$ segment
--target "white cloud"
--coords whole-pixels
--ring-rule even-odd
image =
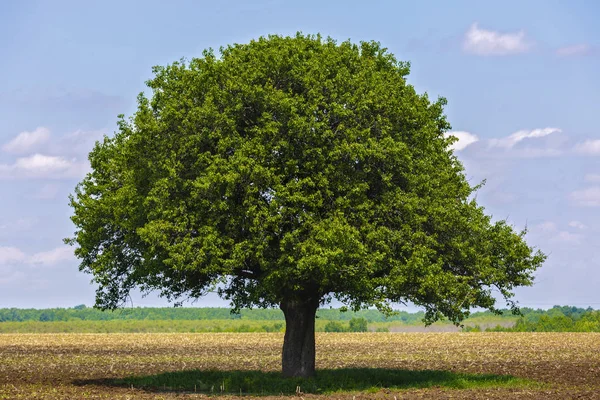
[[[55,265],[62,261],[66,261],[74,258],[72,247],[66,246],[62,246],[48,251],[35,253],[31,255],[28,255],[16,247],[0,247],[0,265],[13,265],[20,264],[43,265],[50,266]]]
[[[50,131],[44,127],[39,127],[30,132],[26,131],[21,132],[12,140],[2,146],[2,150],[6,152],[20,154],[25,153],[34,149],[47,142],[50,137]]]
[[[57,179],[82,178],[89,171],[88,154],[93,148],[95,142],[104,136],[104,131],[75,131],[50,140],[50,133],[47,128],[41,127],[32,132],[23,132],[0,148],[9,153],[19,154],[29,152],[9,162],[0,163],[0,180],[39,179]],[[57,187],[47,186],[34,198],[50,199],[56,196]],[[43,148],[43,154],[38,151]]]
[[[577,153],[589,155],[600,155],[600,140],[588,140],[581,143],[576,144],[574,149]]]
[[[498,139],[492,139],[488,142],[490,147],[499,147],[509,149],[513,147],[518,143],[526,139],[533,138],[539,138],[547,136],[554,133],[558,133],[562,132],[560,128],[555,128],[547,127],[547,128],[528,130],[520,130],[504,138]],[[556,150],[552,149],[554,153]],[[557,155],[553,153],[552,155]]]
[[[0,164],[0,179],[39,178],[59,179],[80,177],[84,174],[87,168],[87,164],[79,163],[74,159],[70,160],[57,156],[50,156],[39,154],[35,154],[31,156],[19,158],[12,164]]]
[[[542,223],[535,226],[535,229],[542,233],[547,237],[549,241],[575,244],[579,244],[584,235],[572,233],[564,230],[560,230],[556,223],[550,221],[546,221]],[[571,223],[568,225],[573,226]]]
[[[600,174],[586,174],[584,178],[585,181],[588,182],[596,183],[600,183]]]
[[[580,243],[583,236],[584,235],[571,233],[567,231],[561,231],[551,239],[555,241],[567,243],[579,244]]]
[[[579,221],[577,221],[573,220],[575,221],[570,221],[568,225],[571,227],[579,229],[583,229],[582,230],[587,228],[587,226],[581,222]]]
[[[470,145],[479,141],[479,138],[475,135],[468,132],[462,131],[453,131],[444,133],[444,137],[454,136],[459,140],[455,142],[450,146],[451,150],[460,151],[464,149]]]
[[[35,253],[30,255],[15,247],[4,247],[0,246],[0,286],[7,285],[13,285],[21,281],[30,288],[35,287],[36,281],[36,274],[43,273],[53,273],[53,271],[46,267],[53,267],[58,265],[62,262],[66,262],[70,260],[74,259],[73,250],[67,246],[62,246],[48,251]]]
[[[465,52],[479,55],[507,55],[527,52],[533,45],[526,39],[524,31],[509,33],[503,33],[479,28],[477,23],[473,23],[466,33],[463,43],[463,49]]]
[[[33,264],[52,265],[58,264],[59,262],[69,260],[74,257],[72,248],[68,246],[62,246],[49,251],[36,253],[29,257],[29,262]]]
[[[17,248],[13,247],[4,247],[0,246],[0,265],[5,264],[13,264],[25,262],[27,259],[27,255]]]
[[[544,232],[554,232],[558,230],[557,226],[554,222],[548,221],[546,221],[542,223],[537,225],[536,228],[541,231]]]
[[[556,49],[556,55],[563,57],[587,55],[591,52],[591,47],[587,44],[577,44],[575,45],[567,46]]]
[[[62,157],[50,156],[39,154],[34,154],[34,155],[27,157],[16,159],[15,168],[36,173],[43,172],[52,172],[64,170],[70,168],[71,163]]]
[[[576,204],[581,206],[596,207],[600,207],[600,187],[591,187],[586,189],[572,192],[570,195],[571,200]]]

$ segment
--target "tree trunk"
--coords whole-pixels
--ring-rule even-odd
[[[281,303],[280,307],[284,313],[286,321],[286,327],[282,355],[282,372],[285,377],[309,377],[314,375],[315,371],[315,317],[319,302],[317,301],[306,301],[288,300]]]

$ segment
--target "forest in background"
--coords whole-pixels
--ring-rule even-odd
[[[233,313],[227,308],[194,308],[190,307],[160,308],[139,307],[105,311],[83,305],[79,305],[72,308],[30,309],[5,308],[0,310],[0,333],[107,332],[282,332],[286,328],[283,313],[277,309],[260,309],[242,310],[238,313]],[[522,316],[516,316],[506,309],[499,315],[488,311],[472,313],[470,317],[464,321],[463,331],[471,332],[486,331],[547,332],[600,332],[600,311],[569,306],[555,306],[549,310],[526,308],[521,309]],[[317,314],[316,330],[327,332],[351,332],[374,331],[386,332],[409,326],[414,327],[423,326],[424,312],[397,311],[392,315],[388,316],[374,309],[361,310],[356,312],[337,309],[320,309]],[[447,320],[435,324],[435,326],[451,325]]]

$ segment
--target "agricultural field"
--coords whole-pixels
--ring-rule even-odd
[[[600,333],[317,333],[317,377],[309,380],[282,379],[278,375],[283,334],[278,333],[221,333],[59,334],[0,334],[0,399],[71,399],[75,398],[150,399],[256,396],[266,399],[296,396],[302,399],[364,399],[478,398],[495,399],[524,398],[533,399],[600,398]]]

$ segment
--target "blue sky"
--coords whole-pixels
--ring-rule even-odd
[[[487,184],[478,194],[478,200],[497,220],[506,218],[519,229],[529,227],[528,242],[549,254],[549,259],[538,273],[535,286],[517,290],[517,299],[523,306],[548,307],[557,304],[600,307],[600,141],[597,118],[600,114],[600,27],[600,3],[593,1],[508,1],[500,2],[460,1],[449,2],[349,1],[226,1],[220,2],[164,1],[13,1],[0,2],[0,215],[0,307],[63,307],[95,301],[90,276],[79,272],[71,250],[60,240],[73,232],[67,198],[88,168],[86,156],[97,139],[116,130],[116,115],[134,113],[136,95],[145,89],[144,82],[151,77],[151,67],[201,55],[205,48],[245,42],[266,34],[320,33],[341,40],[378,40],[401,60],[411,61],[410,83],[433,98],[439,95],[448,98],[447,115],[459,140],[456,150],[473,184],[487,178]],[[135,296],[133,305],[146,306],[167,304],[154,296]],[[226,305],[212,295],[196,305]]]

